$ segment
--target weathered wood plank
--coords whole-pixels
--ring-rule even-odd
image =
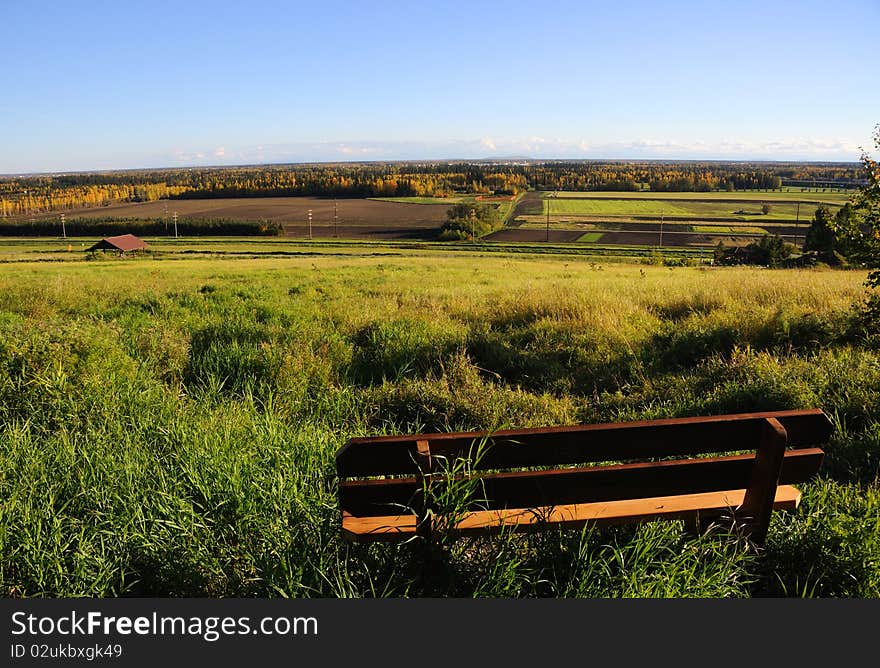
[[[701,518],[734,510],[742,504],[746,489],[723,491],[565,505],[543,508],[492,510],[469,513],[456,527],[457,532],[464,535],[481,535],[495,533],[505,529],[512,531],[536,531],[551,525],[567,528],[578,528],[588,524],[600,526],[660,519],[688,519],[699,513]],[[342,526],[344,535],[349,539],[361,542],[376,540],[406,540],[416,534],[416,517],[412,515],[394,515],[374,517],[356,517],[344,512]],[[793,510],[799,505],[801,494],[796,487],[781,484],[777,489],[773,507],[778,510]]]

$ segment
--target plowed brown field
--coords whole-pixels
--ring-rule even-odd
[[[334,234],[334,200],[330,198],[304,197],[270,197],[266,198],[230,198],[167,200],[139,203],[130,203],[80,210],[67,214],[69,219],[88,217],[153,218],[171,216],[176,211],[179,217],[198,218],[227,218],[241,220],[266,220],[281,223],[289,236],[304,237],[308,235],[308,211],[312,210],[312,234],[317,237],[328,237]],[[363,199],[338,199],[339,237],[416,238],[432,238],[446,219],[447,204],[414,204]]]

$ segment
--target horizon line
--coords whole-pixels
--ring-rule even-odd
[[[566,158],[535,158],[523,156],[500,156],[479,158],[418,158],[375,160],[327,160],[218,164],[195,164],[81,169],[72,169],[0,173],[0,178],[6,178],[82,174],[95,174],[115,172],[152,171],[170,171],[194,169],[228,169],[254,167],[279,167],[290,166],[337,165],[426,164],[520,163],[546,164],[551,163],[727,163],[735,164],[740,163],[823,165],[860,165],[861,161],[829,160],[787,160],[763,158]]]

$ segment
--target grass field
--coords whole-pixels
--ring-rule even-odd
[[[764,220],[768,221],[795,220],[798,215],[798,205],[791,203],[772,203],[770,212],[766,215],[761,212],[761,202],[749,203],[736,203],[716,201],[693,201],[681,199],[614,199],[608,198],[586,199],[544,199],[544,216],[549,209],[552,218],[568,215],[598,217],[614,217],[619,216],[634,217],[647,216],[659,218],[661,216],[702,220],[710,220],[715,218],[748,221]],[[799,211],[800,220],[805,223],[811,218],[817,205],[801,205]],[[736,213],[744,210],[745,214]]]
[[[581,242],[595,243],[601,240],[603,233],[599,232],[587,232],[581,236],[577,241]]]
[[[770,202],[777,201],[826,203],[843,205],[852,192],[828,191],[824,192],[808,191],[797,188],[772,191],[759,191],[755,190],[741,191],[681,192],[623,191],[557,191],[543,192],[544,197],[551,196],[559,198],[622,199],[685,200],[697,200],[710,201],[715,200],[737,202]]]
[[[368,199],[374,201],[380,201],[396,203],[419,204],[425,204],[434,205],[439,204],[448,205],[460,203],[469,199],[465,196],[455,197],[425,197],[409,196],[407,197],[373,197]]]
[[[16,262],[0,266],[0,520],[0,585],[4,596],[417,596],[424,593],[416,550],[410,545],[352,546],[339,539],[333,453],[350,436],[418,431],[546,425],[821,406],[838,427],[820,478],[805,486],[802,507],[794,513],[775,513],[765,554],[757,554],[721,531],[690,538],[678,522],[456,542],[447,558],[453,578],[441,594],[460,596],[879,596],[880,592],[880,353],[851,308],[862,296],[863,272],[678,268],[598,263],[593,258],[442,252],[418,244],[379,256],[369,244],[326,244],[305,255],[251,258],[185,256],[82,262]]]

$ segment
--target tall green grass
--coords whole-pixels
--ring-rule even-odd
[[[880,596],[880,412],[880,351],[855,310],[864,277],[860,272],[600,266],[577,258],[413,255],[408,257],[332,256],[226,260],[217,259],[8,265],[0,275],[0,586],[5,596],[761,596]],[[441,583],[425,579],[418,544],[354,546],[340,539],[333,454],[350,436],[434,430],[488,429],[821,406],[838,426],[821,477],[804,487],[804,505],[796,513],[775,513],[764,554],[722,531],[691,537],[676,523],[450,541],[444,546],[445,576]]]

